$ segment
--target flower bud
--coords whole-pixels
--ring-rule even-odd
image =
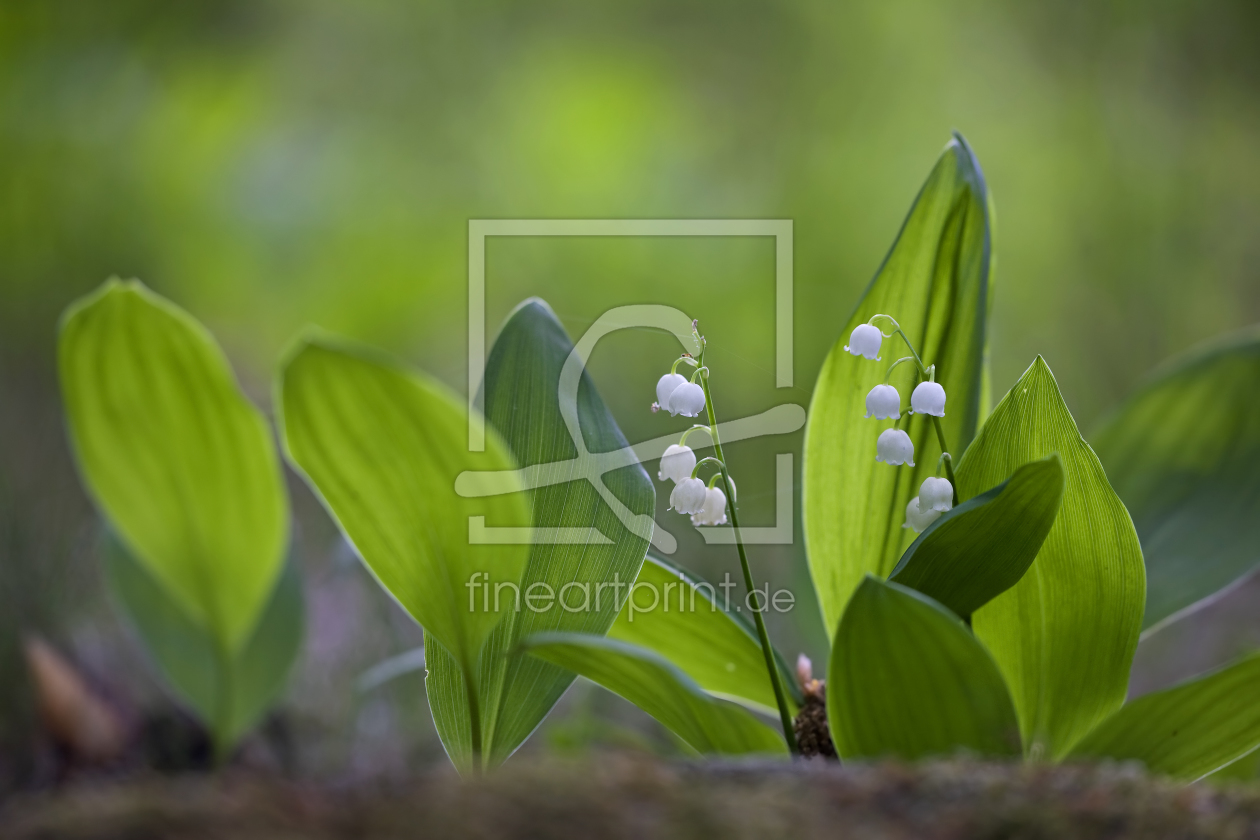
[[[890,428],[881,433],[877,440],[877,451],[876,460],[893,465],[907,464],[913,467],[913,444],[907,433],[902,430]]]
[[[677,483],[670,497],[670,504],[671,508],[682,514],[695,514],[700,512],[704,506],[707,494],[707,488],[704,481],[698,478],[685,478]]]
[[[691,516],[692,524],[696,526],[713,526],[725,524],[727,520],[726,513],[727,498],[721,489],[714,487],[707,489],[704,502],[701,510]]]
[[[670,396],[676,388],[683,384],[687,383],[687,378],[678,373],[668,373],[660,378],[656,386],[657,404],[662,408],[667,409],[669,404],[668,400]]]
[[[685,382],[673,390],[669,397],[668,403],[663,405],[674,415],[680,415],[688,417],[695,417],[705,409],[705,398],[703,389],[700,385],[689,382]]]
[[[845,350],[856,356],[860,355],[872,360],[880,360],[879,353],[883,337],[882,332],[877,328],[869,324],[860,324],[853,330],[849,345],[845,345]]]
[[[911,409],[912,413],[931,415],[940,417],[944,416],[946,396],[944,389],[939,383],[928,381],[920,383],[914,390],[911,397]]]
[[[678,482],[690,477],[697,461],[694,451],[686,445],[676,444],[668,447],[660,460],[660,470],[657,477],[661,480],[670,480]]]
[[[950,482],[944,478],[929,477],[923,481],[918,499],[921,511],[926,512],[931,511],[946,512],[953,508],[953,488]]]
[[[900,419],[900,395],[895,387],[885,384],[875,386],[868,394],[865,402],[867,411],[866,418],[885,419]]]
[[[924,513],[920,507],[920,497],[914,497],[906,506],[906,521],[902,528],[908,528],[919,534],[923,531],[942,514],[938,511],[929,509]]]

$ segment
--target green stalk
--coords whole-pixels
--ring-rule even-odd
[[[707,372],[699,377],[704,393],[713,447],[718,459],[740,561],[746,587],[752,597],[757,600],[757,593],[747,558],[736,511],[735,497],[731,487],[725,459],[722,449],[709,386]],[[761,612],[761,605],[758,599],[757,607],[754,611],[754,619],[769,676],[775,696],[785,739],[792,755],[799,755],[799,748],[794,735],[793,719],[790,713],[766,627]],[[703,367],[703,352],[700,360]]]

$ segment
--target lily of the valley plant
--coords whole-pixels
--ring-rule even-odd
[[[309,485],[382,587],[425,629],[426,690],[438,735],[460,770],[477,771],[502,763],[530,736],[579,673],[640,706],[700,755],[817,753],[851,759],[968,753],[1045,760],[1129,758],[1186,781],[1247,766],[1238,761],[1260,746],[1260,656],[1251,655],[1199,679],[1125,702],[1137,642],[1254,570],[1260,559],[1260,389],[1237,386],[1260,379],[1260,332],[1244,331],[1166,368],[1116,413],[1088,446],[1040,356],[992,408],[987,347],[993,253],[990,196],[971,148],[955,135],[930,174],[895,242],[823,365],[809,407],[803,458],[803,519],[808,566],[831,645],[825,685],[802,660],[795,678],[770,640],[759,603],[751,622],[718,606],[712,585],[648,551],[657,492],[645,469],[632,461],[592,479],[574,454],[629,452],[627,442],[585,371],[571,406],[559,397],[573,343],[545,302],[526,300],[509,316],[489,354],[480,398],[484,435],[470,448],[466,404],[438,381],[378,352],[313,331],[296,340],[277,371],[272,408],[284,456]],[[301,590],[287,554],[287,501],[267,419],[244,398],[212,336],[190,316],[137,284],[112,282],[70,309],[61,328],[61,374],[69,427],[81,473],[112,534],[107,577],[173,695],[209,726],[224,758],[279,695],[300,640]],[[656,409],[699,421],[663,452],[657,477],[672,485],[668,506],[701,527],[730,525],[746,590],[754,592],[729,462],[720,439],[704,339],[693,321],[692,345],[656,384]],[[519,596],[544,586],[563,600],[630,584],[663,587],[665,599],[596,598],[589,609],[522,610]],[[469,538],[477,522],[514,529],[559,528],[605,537],[591,544],[560,540],[510,544]],[[702,434],[714,453],[699,460],[687,441]],[[492,490],[467,477],[497,475]]]

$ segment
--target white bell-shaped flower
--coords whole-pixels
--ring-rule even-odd
[[[695,417],[705,410],[705,398],[703,389],[700,385],[689,382],[685,382],[673,390],[669,398],[668,404],[663,405],[674,416],[680,415],[688,417]]]
[[[883,337],[882,333],[878,328],[868,324],[860,324],[853,330],[849,345],[845,345],[845,350],[856,356],[860,355],[872,360],[880,360],[879,353]]]
[[[890,428],[881,433],[877,440],[877,451],[876,460],[893,465],[907,464],[913,467],[913,444],[906,431]]]
[[[953,486],[946,478],[929,477],[922,483],[919,496],[918,495],[920,509],[925,512],[931,511],[946,512],[952,509],[953,503]]]
[[[697,514],[703,509],[708,491],[705,483],[702,479],[687,477],[677,483],[670,497],[670,507],[681,514]]]
[[[900,395],[895,387],[887,384],[881,384],[875,386],[868,394],[865,401],[867,411],[866,418],[885,419],[900,419]]]
[[[946,396],[944,389],[939,383],[928,381],[923,381],[912,391],[911,402],[911,409],[912,413],[931,415],[940,417],[944,416]]]
[[[696,526],[715,526],[725,524],[727,520],[726,511],[727,500],[723,491],[717,487],[707,488],[705,499],[701,510],[691,516],[692,524]]]
[[[686,445],[677,444],[668,446],[660,460],[660,470],[657,477],[662,481],[669,480],[678,482],[689,477],[696,464],[697,459],[693,450]]]
[[[902,528],[908,528],[919,534],[923,531],[942,514],[938,511],[929,509],[924,513],[920,507],[920,497],[914,497],[906,506],[906,521]]]
[[[669,398],[677,387],[688,382],[686,377],[677,373],[668,373],[659,379],[656,387],[657,403],[660,408],[667,409],[669,404]]]

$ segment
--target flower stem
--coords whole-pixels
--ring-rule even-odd
[[[943,458],[947,476],[953,489],[953,505],[959,505],[958,487],[952,464],[952,456]],[[943,455],[948,455],[948,450],[939,416],[932,415],[931,417],[936,433],[939,445],[942,451]]]
[[[751,596],[758,603],[753,611],[756,628],[777,705],[785,739],[791,754],[800,755],[794,732],[793,719],[789,709],[772,648],[761,611],[762,607],[749,566],[738,520],[734,496],[731,486],[719,437],[706,369],[705,374],[699,378],[705,394],[705,401],[714,449],[720,464],[721,473],[745,584]],[[703,351],[700,359],[703,366]]]

